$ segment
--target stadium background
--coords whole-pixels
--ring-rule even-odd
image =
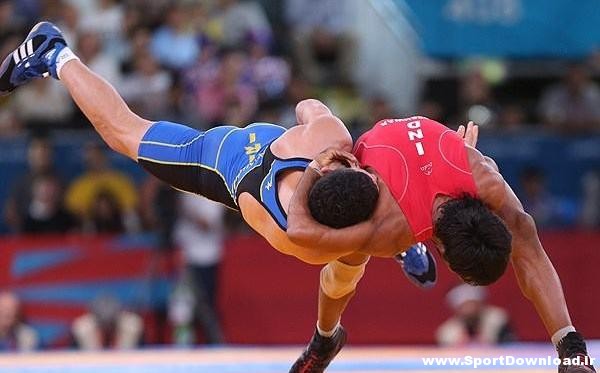
[[[355,136],[369,128],[377,119],[421,114],[437,119],[453,128],[471,118],[482,125],[480,148],[494,158],[525,204],[536,210],[542,240],[561,277],[575,325],[591,338],[600,338],[600,325],[594,311],[599,304],[595,282],[595,263],[600,262],[600,98],[594,81],[600,72],[600,6],[597,1],[539,0],[379,0],[145,1],[77,0],[51,1],[0,1],[0,49],[5,56],[39,19],[50,19],[61,27],[80,56],[114,84],[135,111],[150,118],[177,121],[205,129],[220,123],[243,125],[256,121],[268,121],[290,126],[294,124],[293,107],[302,98],[316,97],[324,101],[343,119]],[[54,170],[65,188],[86,170],[87,153],[99,139],[56,82],[44,81],[0,101],[0,200],[6,211],[0,226],[0,287],[15,291],[24,302],[23,317],[40,333],[43,348],[69,346],[69,325],[99,293],[110,293],[145,319],[147,344],[172,343],[172,329],[163,313],[182,265],[178,248],[165,248],[159,227],[144,220],[144,188],[149,178],[135,164],[111,152],[107,154],[111,167],[127,174],[137,184],[137,204],[121,212],[124,223],[117,234],[99,233],[81,221],[64,233],[27,231],[9,212],[11,198],[27,199],[28,191],[19,182],[28,171],[28,148],[33,138],[47,138],[52,143]],[[319,269],[280,255],[232,215],[227,217],[227,238],[219,271],[218,309],[226,342],[254,344],[306,343],[314,327]],[[434,330],[450,313],[443,296],[458,280],[443,268],[437,288],[424,294],[409,284],[394,261],[373,260],[344,319],[354,344],[434,343]],[[490,289],[490,303],[509,309],[519,340],[547,341],[547,336],[531,305],[522,297],[510,273]],[[550,97],[553,90],[569,84],[569,79],[582,79],[586,101],[567,108],[569,102]],[[182,37],[169,40],[171,29]]]

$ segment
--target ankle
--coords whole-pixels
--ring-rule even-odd
[[[325,329],[325,330],[320,327],[318,322],[316,327],[317,328],[317,332],[320,336],[324,337],[329,338],[333,336],[340,326],[340,321],[338,321],[333,328],[329,329]]]

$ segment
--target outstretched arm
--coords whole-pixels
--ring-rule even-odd
[[[483,155],[478,151],[474,149],[470,152],[477,160],[471,164],[473,173],[480,175],[478,179],[478,188],[480,196],[504,221],[512,236],[512,249],[511,260],[516,278],[523,295],[533,303],[550,336],[554,335],[557,331],[571,325],[571,322],[560,280],[550,260],[546,254],[539,239],[534,220],[524,209],[520,201],[498,171],[498,167],[492,159]],[[460,126],[457,134],[464,138],[467,145],[473,149],[477,145],[478,127],[471,122],[466,127]]]
[[[508,184],[505,183],[506,193],[506,201],[499,211],[499,215],[505,222],[512,235],[512,255],[511,259],[516,277],[523,295],[533,303],[550,336],[554,335],[558,330],[571,325],[571,321],[560,281],[558,276],[550,260],[546,254],[539,239],[535,223],[532,217],[525,212],[522,205]]]

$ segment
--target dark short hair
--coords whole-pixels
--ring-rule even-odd
[[[444,247],[443,257],[448,262],[450,269],[456,273],[467,283],[474,285],[488,285],[494,282],[502,276],[508,264],[511,251],[511,235],[502,220],[495,214],[480,200],[466,194],[458,198],[450,200],[441,205],[441,215],[435,223],[434,230],[435,236],[440,240]]]
[[[379,194],[378,188],[368,175],[348,168],[342,168],[326,174],[315,183],[309,194],[308,204],[312,217],[320,223],[336,229],[351,226],[367,220],[371,217],[376,207]]]

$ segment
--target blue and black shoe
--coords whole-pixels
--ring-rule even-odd
[[[427,249],[423,243],[417,243],[408,250],[407,251],[397,255],[394,258],[401,266],[405,275],[406,275],[409,280],[419,287],[424,288],[431,288],[436,284],[437,280],[436,262],[433,256]]]
[[[0,66],[0,95],[5,95],[34,78],[43,78],[50,76],[58,79],[56,68],[56,59],[60,51],[67,45],[60,30],[50,22],[40,22],[34,26],[23,43],[10,54],[6,57]]]

